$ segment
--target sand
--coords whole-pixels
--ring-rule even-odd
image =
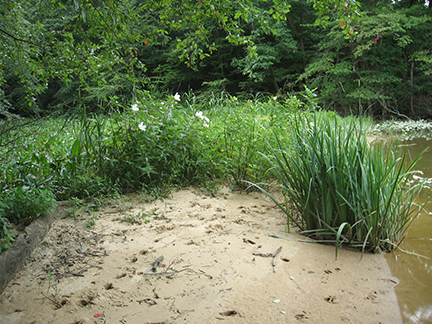
[[[334,246],[311,243],[294,228],[287,231],[286,218],[265,195],[259,192],[241,193],[222,188],[213,196],[200,189],[189,188],[175,191],[165,199],[147,202],[142,195],[134,194],[107,202],[101,210],[89,213],[84,210],[65,218],[56,218],[44,240],[37,247],[24,266],[9,283],[0,297],[0,323],[129,323],[335,323],[402,323],[394,287],[399,282],[391,273],[383,255],[365,254],[360,262],[361,253],[341,248],[336,261]]]

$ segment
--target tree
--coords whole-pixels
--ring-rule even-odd
[[[312,87],[320,87],[321,98],[325,106],[342,111],[346,114],[355,113],[368,113],[372,115],[401,117],[414,114],[426,116],[431,114],[430,110],[422,109],[430,106],[432,95],[430,78],[425,78],[425,73],[421,69],[428,71],[427,60],[432,44],[431,11],[423,5],[406,8],[400,7],[399,4],[380,4],[373,6],[367,2],[369,10],[364,12],[359,23],[350,25],[341,24],[332,26],[325,38],[321,41],[318,48],[319,52],[314,62],[309,65],[302,78],[309,78]],[[345,39],[338,30],[343,29],[353,36]]]
[[[17,88],[16,84],[23,83],[29,108],[34,108],[40,106],[40,96],[47,89],[50,82],[54,79],[70,84],[74,79],[82,80],[98,70],[98,65],[102,61],[108,62],[107,47],[102,47],[102,36],[105,43],[109,43],[122,31],[125,12],[121,11],[122,8],[113,1],[101,1],[77,0],[73,1],[47,0],[43,1],[23,0],[22,1],[2,2],[0,9],[0,44],[4,52],[0,64],[1,88],[10,94]],[[22,97],[21,90],[18,97]]]
[[[124,89],[124,93],[134,89],[141,81],[136,74],[138,66],[141,74],[145,72],[145,66],[137,61],[137,57],[125,57],[124,49],[140,46],[155,39],[168,38],[173,31],[182,31],[176,38],[176,50],[178,57],[190,67],[194,67],[218,49],[216,42],[212,41],[213,35],[223,32],[228,42],[246,45],[250,55],[260,54],[255,52],[257,46],[253,40],[253,35],[245,33],[244,27],[253,21],[260,24],[259,29],[268,34],[277,32],[266,20],[269,15],[276,20],[286,20],[290,7],[288,1],[278,0],[269,1],[268,8],[264,13],[260,11],[253,0],[188,1],[172,0],[157,1],[111,0],[20,0],[0,3],[0,43],[4,55],[0,59],[0,82],[2,108],[2,112],[21,106],[18,112],[22,113],[22,98],[26,96],[26,102],[33,111],[47,106],[43,97],[49,87],[53,92],[58,88],[60,94],[73,93],[74,105],[83,98],[83,93],[97,104],[115,102],[112,98],[116,97],[118,77],[114,71],[122,71],[131,84]],[[330,20],[330,14],[338,19],[349,20],[351,16],[358,14],[358,2],[329,0],[325,1],[312,1],[324,23]],[[158,21],[156,29],[141,24],[140,17],[151,12],[152,17]],[[64,84],[73,85],[66,93]],[[134,99],[133,90],[129,99]],[[138,33],[144,29],[146,33]]]

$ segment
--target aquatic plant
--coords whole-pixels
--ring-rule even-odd
[[[300,116],[295,117],[290,125],[293,141],[288,145],[278,140],[276,147],[271,147],[272,155],[265,155],[272,165],[272,170],[279,180],[280,186],[289,205],[282,203],[260,185],[256,185],[268,195],[288,217],[288,221],[295,223],[305,235],[336,244],[336,255],[339,244],[346,244],[374,251],[387,251],[393,249],[402,238],[411,220],[415,218],[421,208],[415,205],[415,198],[423,186],[423,182],[411,183],[409,177],[415,173],[414,168],[420,156],[407,166],[406,151],[399,148],[397,143],[388,148],[383,144],[371,145],[367,140],[361,122],[341,122],[327,115],[316,114],[311,119]]]

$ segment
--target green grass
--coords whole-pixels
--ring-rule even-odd
[[[302,116],[295,117],[289,127],[293,140],[291,144],[279,139],[277,146],[271,146],[272,154],[264,154],[273,167],[273,172],[279,180],[281,188],[291,205],[282,204],[260,186],[278,205],[292,222],[296,224],[306,235],[336,244],[336,254],[338,245],[343,243],[364,249],[376,251],[390,251],[400,241],[410,221],[415,218],[419,211],[415,204],[415,199],[422,187],[422,183],[410,185],[409,179],[420,156],[407,166],[405,151],[400,149],[397,144],[390,147],[369,144],[362,123],[334,118],[319,114],[309,118]]]

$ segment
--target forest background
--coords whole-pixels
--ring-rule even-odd
[[[50,0],[38,1],[22,0],[2,3],[0,7],[0,41],[2,54],[0,58],[0,114],[6,117],[9,113],[24,116],[48,115],[68,113],[85,106],[87,111],[109,112],[111,108],[120,109],[143,96],[143,91],[149,91],[152,95],[182,93],[207,94],[225,92],[247,100],[259,93],[280,97],[291,96],[315,88],[320,107],[344,114],[365,114],[378,118],[385,118],[406,116],[427,118],[431,116],[432,83],[432,13],[429,2],[417,0],[385,1],[311,1],[303,0],[281,1],[224,1]]]

